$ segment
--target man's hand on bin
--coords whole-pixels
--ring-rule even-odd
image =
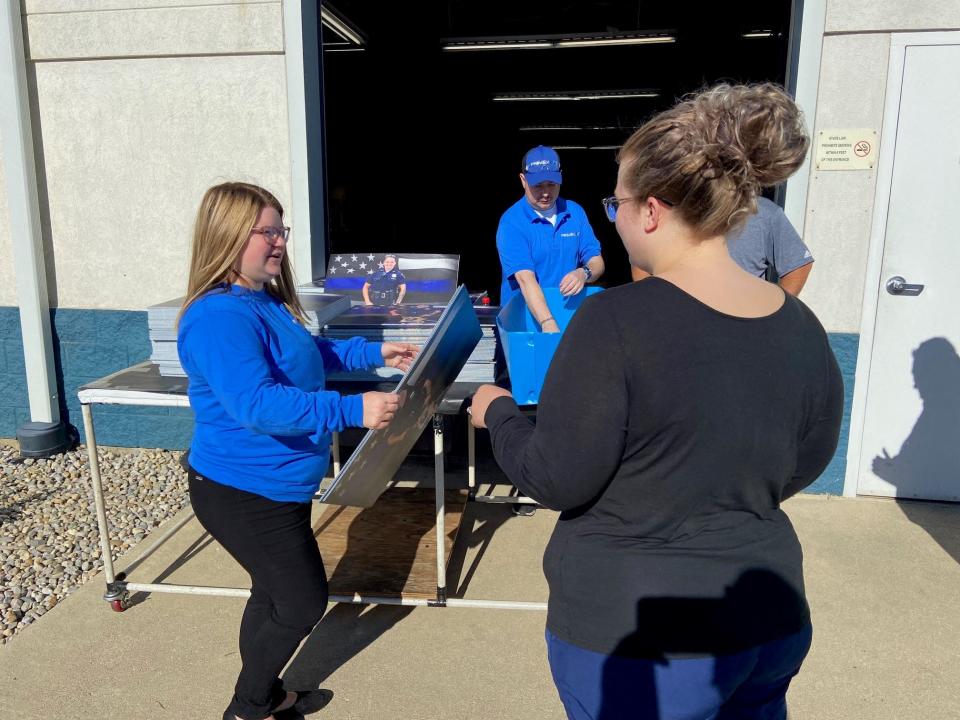
[[[578,267],[564,276],[559,285],[559,290],[564,297],[575,295],[582,291],[586,283],[586,275],[583,269]]]

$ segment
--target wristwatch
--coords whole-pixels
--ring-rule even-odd
[[[589,282],[592,278],[593,274],[589,267],[586,265],[580,267],[584,270],[585,278],[585,282]]]

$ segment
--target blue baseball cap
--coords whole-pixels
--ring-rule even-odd
[[[528,185],[533,186],[543,182],[562,183],[562,177],[559,156],[552,148],[541,145],[528,151],[523,160],[523,174]]]

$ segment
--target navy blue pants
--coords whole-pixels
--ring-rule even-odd
[[[244,568],[251,576],[251,593],[241,620],[239,645],[242,667],[227,713],[248,720],[264,718],[284,699],[285,693],[279,675],[301,642],[325,613],[328,596],[327,581],[318,546],[310,525],[311,503],[279,502],[221,484],[197,474],[192,469],[188,474],[191,504],[198,521]]]
[[[808,626],[796,634],[735,654],[691,659],[651,660],[607,655],[586,650],[560,640],[548,630],[546,634],[549,661],[554,681],[569,718],[577,720],[786,720],[786,694],[790,681],[797,673],[811,645],[812,628]]]

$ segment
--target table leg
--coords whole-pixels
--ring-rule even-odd
[[[91,406],[87,404],[81,404],[91,476],[91,480],[100,540],[101,552],[107,589],[104,599],[114,604],[114,609],[122,610],[126,601],[126,591],[121,580],[115,576],[110,542],[110,531],[106,513]]]
[[[475,446],[476,438],[475,439],[476,431],[468,415],[467,421],[468,433],[468,487],[471,492],[475,490],[476,484],[476,450]]]
[[[436,606],[446,606],[445,523],[445,497],[443,425],[443,417],[439,414],[435,414],[433,418],[434,440],[435,472],[436,531],[437,587]]]
[[[333,475],[335,479],[338,476],[340,471],[340,459],[339,436],[339,432],[332,432],[332,447],[333,469]]]

